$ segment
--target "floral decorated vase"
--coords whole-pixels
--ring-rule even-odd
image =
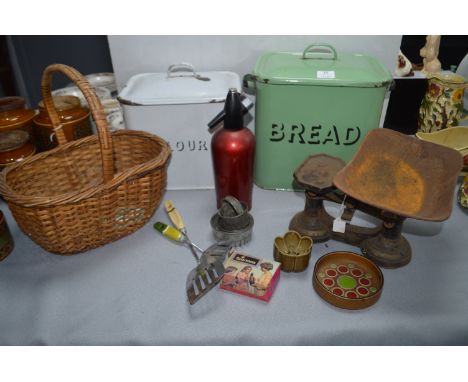
[[[463,182],[462,182],[458,192],[458,202],[461,207],[467,212],[468,212],[468,174],[466,177],[465,175]]]
[[[454,126],[458,125],[460,120],[466,119],[466,117],[462,117],[464,90],[468,84],[467,80],[462,76],[452,73],[438,73],[428,77],[428,88],[420,107],[418,123],[418,131],[426,133],[430,133]]]

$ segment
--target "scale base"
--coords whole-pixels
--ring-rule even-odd
[[[312,239],[314,243],[318,243],[325,242],[331,239],[330,225],[332,219],[328,216],[324,210],[318,210],[316,215],[312,216],[305,211],[300,212],[295,215],[291,221],[289,225],[289,230],[295,231],[304,236],[308,236]]]
[[[398,268],[406,265],[410,262],[412,250],[409,243],[406,238],[400,235],[393,239],[387,238],[384,235],[380,234],[378,236],[369,238],[363,241],[360,246],[361,251],[365,257],[369,258],[377,264],[385,268]]]

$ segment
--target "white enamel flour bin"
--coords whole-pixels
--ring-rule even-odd
[[[214,180],[211,159],[210,145],[211,137],[206,124],[223,109],[226,95],[231,87],[241,91],[240,77],[236,73],[219,71],[205,72],[196,72],[191,64],[183,64],[171,65],[166,73],[145,73],[132,76],[119,94],[118,98],[123,107],[124,117],[127,128],[134,130],[142,130],[157,134],[169,142],[172,150],[172,156],[168,171],[168,189],[201,189],[214,188]]]

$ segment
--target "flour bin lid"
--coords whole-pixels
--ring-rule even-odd
[[[241,92],[240,78],[236,73],[230,72],[215,71],[205,72],[196,72],[194,68],[191,64],[183,63],[172,65],[169,67],[166,73],[144,73],[133,76],[119,94],[118,98],[121,103],[131,105],[158,105],[181,104],[194,104],[203,103],[224,102],[227,93],[230,88],[235,88]]]
[[[253,74],[258,81],[274,84],[333,86],[358,87],[378,87],[387,86],[392,80],[392,74],[379,61],[369,56],[358,54],[337,53],[334,47],[328,44],[311,44],[302,53],[280,52],[265,53],[257,61]]]

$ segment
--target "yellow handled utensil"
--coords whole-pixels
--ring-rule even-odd
[[[164,203],[165,209],[171,221],[175,227],[176,228],[184,234],[186,234],[186,229],[185,224],[179,212],[175,207],[172,201],[167,199]]]
[[[175,228],[161,222],[156,222],[154,228],[167,237],[175,241],[189,244],[192,253],[197,261],[197,266],[188,274],[186,282],[186,292],[189,303],[193,304],[210,291],[223,277],[225,270],[221,259],[225,258],[230,247],[219,244],[215,244],[202,253],[201,259],[197,254],[188,241],[187,237],[181,232]]]
[[[184,221],[180,213],[176,208],[171,200],[166,200],[164,203],[165,209],[170,219],[173,224],[185,237],[185,242],[192,247],[197,249],[198,251],[203,252],[203,249],[202,249],[191,241],[188,236]]]

